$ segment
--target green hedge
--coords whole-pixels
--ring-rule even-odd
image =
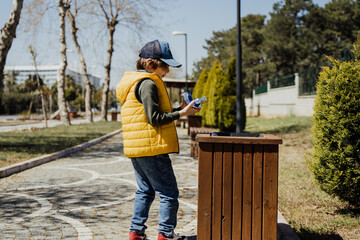
[[[359,58],[352,61],[343,62],[332,58],[329,58],[333,64],[333,68],[324,67],[320,75],[317,85],[317,95],[315,102],[313,120],[314,124],[312,128],[314,147],[311,160],[309,161],[309,165],[319,186],[325,191],[331,195],[335,195],[355,206],[360,206],[360,98],[360,65]],[[358,52],[358,45],[356,45],[354,53]]]

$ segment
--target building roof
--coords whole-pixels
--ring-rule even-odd
[[[163,80],[167,87],[175,87],[180,88],[185,86],[186,84],[186,80],[184,79],[165,78],[161,79]],[[188,86],[190,87],[194,87],[197,81],[188,79],[187,82]]]
[[[12,70],[17,71],[34,71],[35,69],[35,67],[30,65],[31,66],[5,66],[5,69],[3,70],[10,71]],[[41,65],[37,66],[38,70],[57,70],[59,69],[59,65]]]

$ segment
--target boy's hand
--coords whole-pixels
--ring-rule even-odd
[[[188,105],[184,100],[182,104],[180,107],[180,109],[183,109]]]
[[[200,111],[200,109],[192,107],[195,102],[194,100],[187,105],[181,110],[180,111],[180,117],[186,116],[189,115],[196,113]],[[185,105],[183,104],[181,107],[182,107]]]

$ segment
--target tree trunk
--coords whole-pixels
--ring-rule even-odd
[[[71,125],[67,108],[66,109],[65,92],[65,75],[67,64],[66,50],[65,27],[65,20],[66,12],[68,9],[68,5],[63,2],[65,1],[59,0],[58,7],[59,5],[60,27],[60,32],[59,36],[60,44],[60,51],[61,59],[59,69],[59,79],[57,84],[58,96],[58,105],[59,109],[60,119],[64,125]]]
[[[73,40],[78,52],[82,68],[83,78],[86,91],[85,98],[85,104],[86,118],[87,122],[92,123],[93,121],[93,117],[91,109],[91,98],[92,92],[91,85],[90,81],[88,77],[87,69],[84,57],[77,39],[77,32],[78,30],[76,26],[75,17],[69,12],[68,16],[69,16],[71,24],[72,30],[72,36]]]
[[[13,39],[16,37],[16,29],[18,25],[20,18],[21,12],[23,5],[23,0],[13,0],[12,7],[12,9],[9,20],[5,23],[4,27],[1,29],[0,46],[0,107],[1,105],[1,98],[3,90],[4,85],[3,80],[4,77],[3,72],[6,62],[7,55],[9,50],[11,47]]]
[[[255,85],[256,87],[260,86],[260,71],[257,71],[256,74],[256,80]]]
[[[53,114],[53,98],[52,94],[53,93],[49,94],[49,114]]]
[[[114,52],[113,45],[113,37],[115,30],[115,26],[110,25],[109,27],[108,25],[109,33],[108,52],[108,58],[107,63],[105,66],[105,73],[106,73],[105,77],[105,81],[103,89],[101,107],[101,120],[106,121],[107,121],[108,99],[109,87],[110,81],[110,77],[111,65],[113,50]]]
[[[46,101],[46,100],[44,92],[42,88],[38,72],[37,64],[36,59],[36,54],[31,45],[29,48],[29,49],[32,56],[35,69],[35,78],[36,76],[38,90],[40,91],[42,104],[43,115],[45,124],[45,128],[47,128],[48,127],[47,120]]]
[[[33,97],[32,95],[31,100],[29,106],[29,108],[27,118],[30,119],[31,113],[33,102]]]
[[[45,126],[46,129],[48,127],[47,118],[47,113],[46,106],[47,104],[44,92],[42,91],[44,90],[40,90],[41,93],[42,107],[44,120]],[[41,82],[39,81],[38,81],[39,83]],[[40,87],[41,89],[41,86]]]

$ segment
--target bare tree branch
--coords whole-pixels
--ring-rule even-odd
[[[82,68],[82,73],[84,84],[86,89],[85,102],[86,118],[89,123],[93,122],[93,117],[91,109],[91,98],[92,92],[90,80],[89,81],[87,70],[85,59],[82,52],[80,45],[78,41],[78,37],[77,35],[78,29],[76,25],[76,18],[78,11],[77,4],[77,0],[75,0],[74,8],[73,12],[70,10],[67,11],[68,17],[71,23],[72,35],[73,40],[78,52],[79,58]]]
[[[110,18],[109,18],[108,14],[104,8],[104,1],[100,0],[98,0],[99,5],[107,21],[108,24],[110,22]]]
[[[11,47],[14,38],[16,38],[16,29],[19,23],[21,13],[23,5],[23,0],[13,0],[13,6],[11,11],[9,20],[5,23],[4,27],[1,29],[0,46],[0,96],[1,96],[3,89],[4,84],[3,83],[3,77],[4,79],[3,71],[6,61],[7,55]]]
[[[42,104],[43,115],[44,119],[45,127],[46,129],[48,126],[47,122],[47,118],[46,101],[45,94],[41,85],[41,84],[38,72],[37,62],[36,57],[37,59],[37,55],[35,51],[31,45],[30,44],[29,49],[30,53],[32,57],[33,62],[35,69],[35,75],[37,82],[38,90],[40,91]]]

